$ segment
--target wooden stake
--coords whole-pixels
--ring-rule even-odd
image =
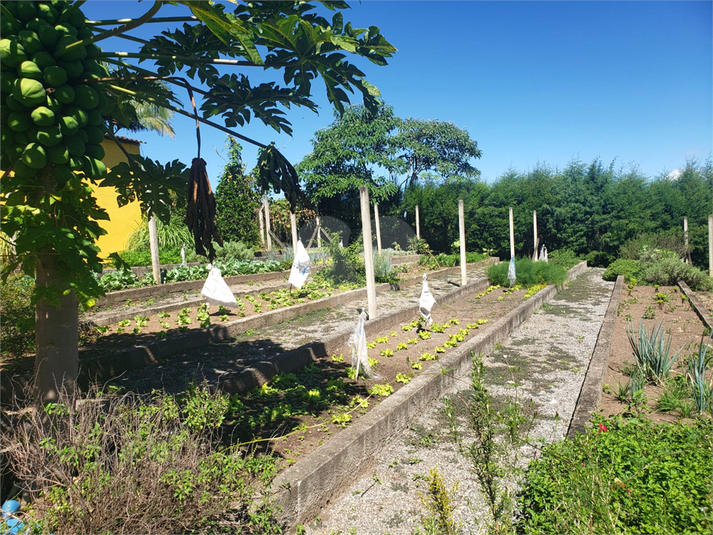
[[[538,261],[538,248],[539,244],[538,240],[537,217],[536,211],[533,211],[533,218],[534,244],[533,261],[536,262]]]
[[[461,275],[461,286],[465,286],[467,282],[466,267],[466,243],[465,236],[464,213],[464,202],[461,198],[458,202],[459,228],[460,253]]]
[[[154,215],[151,215],[148,222],[150,244],[150,248],[152,264],[152,271],[154,280],[157,285],[161,284],[160,270],[159,249],[157,233],[157,223]]]
[[[382,250],[379,215],[378,205],[379,204],[375,203],[374,208],[375,224],[376,228],[377,246],[377,250],[378,254],[381,254]]]
[[[271,228],[269,210],[269,205],[267,196],[265,196],[263,204],[265,220],[266,230],[267,250],[268,252],[272,250],[271,232]]]
[[[375,281],[373,257],[371,223],[368,188],[367,186],[360,186],[360,204],[363,234],[364,256],[367,290],[368,312],[370,320],[375,319],[377,314],[376,299]]]
[[[415,210],[416,234],[418,240],[419,238],[420,240],[420,222],[419,211],[419,207],[420,206],[416,205]]]
[[[292,240],[292,245],[293,255],[295,255],[297,251],[297,245],[298,237],[297,230],[296,217],[295,213],[291,212],[290,213],[291,228]]]
[[[684,259],[686,263],[691,263],[691,258],[690,256],[689,243],[688,220],[686,216],[683,219],[684,245],[686,258]]]
[[[322,233],[321,226],[321,221],[320,216],[316,216],[317,230],[317,245],[320,250],[322,246],[321,237],[321,231]]]
[[[263,213],[263,206],[261,206],[258,210],[259,228],[261,245],[264,249],[266,243],[265,234],[264,220]]]
[[[509,209],[509,214],[510,236],[510,246],[511,258],[514,258],[515,254],[514,230],[514,225],[513,210],[511,206]]]
[[[709,276],[713,278],[713,215],[709,215],[708,219],[709,249]]]

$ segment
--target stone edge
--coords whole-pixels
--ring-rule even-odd
[[[697,296],[684,281],[679,281],[678,285],[689,300],[690,303],[704,324],[713,332],[713,317],[708,313],[706,308]]]

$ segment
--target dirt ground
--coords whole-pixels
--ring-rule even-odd
[[[680,352],[671,374],[685,374],[685,361],[691,353],[696,353],[705,330],[703,324],[685,296],[678,287],[667,287],[637,286],[630,288],[624,285],[617,314],[617,320],[612,340],[607,372],[604,381],[605,385],[601,403],[601,410],[605,416],[622,414],[636,410],[627,403],[616,399],[620,387],[628,384],[629,378],[625,373],[635,365],[633,349],[627,335],[627,328],[633,328],[636,335],[642,321],[645,329],[649,332],[663,321],[664,330],[671,335],[671,352]],[[676,413],[658,411],[656,403],[663,391],[662,385],[645,385],[644,393],[646,397],[646,417],[652,420],[673,422],[680,418]],[[713,303],[713,296],[709,293],[697,293],[698,297],[705,301],[708,306]]]

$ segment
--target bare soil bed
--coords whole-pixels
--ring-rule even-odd
[[[632,413],[638,410],[628,402],[617,400],[619,389],[629,383],[628,373],[635,365],[634,352],[627,336],[627,329],[633,328],[635,336],[643,321],[644,328],[650,333],[652,329],[662,323],[666,333],[671,335],[671,352],[681,351],[673,368],[672,375],[687,373],[685,363],[690,353],[697,353],[705,329],[702,322],[686,297],[678,287],[628,286],[624,284],[617,313],[617,320],[611,343],[611,349],[601,402],[601,411],[605,416]],[[680,418],[680,413],[657,411],[657,403],[664,390],[662,385],[645,384],[644,391],[646,406],[642,407],[648,418],[654,421],[662,421],[673,422]],[[713,297],[708,293],[698,293],[697,296],[709,304],[713,304]]]

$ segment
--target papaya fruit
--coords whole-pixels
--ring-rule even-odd
[[[57,183],[62,186],[67,182],[75,177],[74,173],[70,167],[66,165],[57,165],[53,167],[53,175]]]
[[[63,115],[73,117],[78,123],[79,127],[83,127],[87,125],[88,120],[88,116],[86,111],[79,107],[75,105],[73,106],[65,106],[63,110]],[[75,103],[79,100],[75,98]]]
[[[90,110],[96,108],[99,103],[99,97],[97,91],[91,86],[82,84],[82,85],[75,85],[75,104],[85,110]]]
[[[83,169],[86,175],[91,179],[98,179],[106,176],[107,169],[105,164],[101,160],[89,157],[85,157]]]
[[[99,160],[103,159],[105,155],[105,150],[101,144],[85,144],[85,153],[84,151],[85,156]]]
[[[74,5],[65,10],[60,16],[60,20],[74,28],[78,29],[83,27],[86,19],[84,15],[78,6]]]
[[[22,112],[26,112],[30,109],[20,103],[11,95],[10,93],[5,100],[7,106],[11,111]]]
[[[36,7],[37,16],[51,24],[55,24],[56,21],[59,15],[58,11],[50,4],[46,3],[38,3]]]
[[[89,125],[83,129],[87,136],[87,142],[93,144],[101,144],[104,139],[105,132],[104,129],[97,126]]]
[[[85,163],[85,161],[83,158],[74,156],[70,156],[69,163],[70,168],[75,171],[81,171]]]
[[[32,55],[31,60],[36,64],[43,70],[50,66],[55,66],[56,63],[53,57],[49,52],[45,51],[39,51]]]
[[[17,69],[18,76],[22,78],[29,78],[34,80],[41,81],[43,77],[43,71],[37,64],[30,60],[26,60],[19,65]]]
[[[54,125],[50,126],[44,127],[39,128],[36,136],[37,142],[41,144],[46,147],[53,147],[58,145],[62,141],[63,137],[59,125]]]
[[[85,149],[85,144],[79,137],[75,135],[76,136],[64,137],[64,143],[68,150],[71,156],[79,157],[84,155]]]
[[[9,72],[3,74],[0,78],[0,90],[4,95],[9,94],[12,92],[14,82],[17,77],[13,72]]]
[[[11,112],[8,117],[7,122],[7,126],[12,130],[18,132],[23,132],[28,130],[33,124],[32,118],[28,112]]]
[[[28,166],[22,159],[18,159],[18,160],[14,162],[13,171],[16,176],[20,178],[30,178],[36,175],[36,171]]]
[[[55,115],[52,110],[45,106],[38,106],[32,110],[31,115],[32,120],[34,124],[41,127],[50,126],[54,124],[55,120]]]
[[[29,143],[23,152],[22,156],[22,160],[26,165],[32,169],[41,169],[46,166],[47,162],[46,154],[44,149],[39,143]]]
[[[59,118],[58,123],[60,127],[62,134],[66,136],[71,136],[75,135],[79,128],[79,124],[76,119],[72,116],[63,116]]]
[[[63,61],[64,59],[63,57],[58,63],[66,72],[69,79],[75,79],[80,77],[83,73],[84,68],[80,60],[70,61]]]
[[[86,49],[85,45],[77,45],[67,48],[79,42],[75,36],[64,34],[66,35],[61,36],[54,48],[55,52],[54,53],[55,57],[65,61],[73,61],[83,59],[82,53],[86,58]],[[59,25],[54,28],[61,32]]]
[[[17,4],[17,16],[20,20],[24,22],[28,22],[37,16],[37,13],[34,1],[18,1]]]
[[[103,119],[101,112],[96,108],[88,111],[88,120],[87,125],[98,127],[104,124]],[[104,132],[104,129],[101,130]]]
[[[65,84],[68,78],[67,73],[62,67],[55,65],[45,67],[43,75],[44,82],[48,85],[52,87],[59,87]]]
[[[30,140],[29,136],[27,135],[27,131],[23,132],[16,132],[14,133],[15,143],[20,146],[24,151],[24,146],[28,144]]]
[[[54,93],[54,97],[60,102],[64,104],[70,104],[74,101],[75,97],[75,92],[73,87],[69,85],[65,84],[57,88]]]
[[[87,144],[88,142],[88,135],[85,130],[84,128],[80,128],[75,135],[80,138],[83,143]]]
[[[67,0],[50,0],[51,5],[61,14],[67,9],[68,5],[66,1]]]
[[[61,165],[65,164],[69,162],[70,156],[68,149],[62,144],[58,144],[54,146],[48,147],[46,151],[49,162],[53,164]]]
[[[0,60],[4,66],[12,67],[16,67],[28,58],[23,46],[19,43],[17,39],[0,39]]]
[[[31,55],[43,48],[43,46],[38,36],[34,31],[28,30],[21,30],[17,35],[18,40],[23,47],[27,55]]]
[[[45,102],[46,96],[45,88],[43,86],[39,81],[29,78],[17,78],[13,85],[13,96],[21,103],[30,108]]]
[[[38,37],[44,46],[48,49],[52,49],[57,43],[60,37],[59,33],[52,25],[48,24],[40,24],[37,30]]]

